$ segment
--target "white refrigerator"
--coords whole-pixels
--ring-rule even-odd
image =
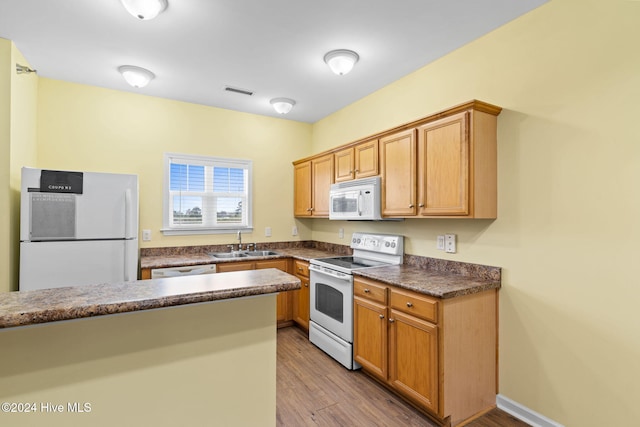
[[[138,263],[138,175],[48,170],[23,168],[21,187],[20,236],[20,270],[19,287],[20,291],[70,286],[129,281],[137,279]]]

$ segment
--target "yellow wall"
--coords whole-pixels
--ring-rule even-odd
[[[0,182],[4,183],[0,191],[0,204],[2,211],[0,222],[0,291],[17,290],[19,266],[19,219],[20,169],[23,165],[36,166],[36,113],[38,76],[34,74],[16,74],[16,63],[26,66],[30,65],[10,40],[0,39]]]
[[[2,353],[0,367],[0,402],[35,403],[37,411],[33,413],[0,413],[0,425],[7,426],[221,426],[276,426],[276,295],[258,297],[239,299],[39,325],[31,327],[0,330],[0,346]],[[90,412],[74,413],[68,411],[68,403],[90,404]],[[45,403],[63,405],[64,413],[52,413],[41,409]]]
[[[305,226],[300,226],[300,236],[291,236],[292,226],[296,223],[293,218],[293,175],[291,161],[309,155],[311,125],[297,122],[249,114],[44,78],[40,78],[38,118],[38,167],[46,168],[138,174],[140,190],[140,229],[151,229],[152,242],[141,242],[141,247],[174,246],[235,243],[235,238],[232,234],[197,236],[165,236],[159,231],[162,227],[162,199],[163,153],[170,152],[249,159],[253,161],[254,221],[254,232],[244,237],[245,242],[285,241],[305,238]],[[264,228],[272,227],[272,237],[264,237]]]
[[[5,291],[11,290],[10,283],[11,249],[12,245],[11,239],[12,231],[10,213],[11,188],[9,184],[10,178],[10,126],[11,114],[10,110],[11,84],[11,42],[0,37],[0,184],[0,208],[2,212],[0,216],[0,290]]]
[[[640,132],[637,125],[640,94],[640,2],[554,0],[319,122],[313,127],[313,153],[371,134],[475,98],[502,106],[504,110],[498,118],[499,164],[499,211],[497,220],[407,220],[401,223],[374,224],[316,221],[313,227],[313,239],[339,242],[337,230],[343,226],[347,236],[355,229],[367,229],[407,235],[407,252],[503,267],[503,287],[500,293],[500,393],[566,426],[598,426],[629,425],[640,421],[640,316],[637,309],[640,295],[636,265],[640,259]],[[437,234],[458,233],[460,250],[454,256],[435,250]]]

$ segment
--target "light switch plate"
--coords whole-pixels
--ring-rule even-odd
[[[339,228],[338,233],[338,235],[340,239],[344,238],[344,230],[343,228]]]
[[[145,241],[151,241],[151,230],[147,229],[143,229],[142,232],[142,240]]]
[[[297,236],[298,235],[298,231],[297,226],[293,226],[292,229],[292,234],[293,236]]]
[[[265,227],[265,237],[271,237],[272,233],[272,231],[271,227]]]
[[[456,235],[454,234],[445,234],[445,251],[448,253],[456,253],[457,249],[456,246]]]
[[[438,235],[437,238],[437,246],[436,246],[438,250],[445,250],[445,239],[444,235]]]

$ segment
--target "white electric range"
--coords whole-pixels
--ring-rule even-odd
[[[361,367],[353,359],[353,271],[360,269],[403,264],[404,244],[403,236],[357,232],[353,234],[350,246],[354,255],[314,259],[310,260],[310,314],[309,337],[311,342],[349,369],[357,369]]]

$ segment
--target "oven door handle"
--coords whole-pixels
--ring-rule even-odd
[[[318,273],[330,276],[336,278],[344,280],[346,278],[351,277],[349,276],[351,275],[340,272],[332,271],[333,270],[324,269],[313,264],[309,264],[309,270],[314,271]]]

